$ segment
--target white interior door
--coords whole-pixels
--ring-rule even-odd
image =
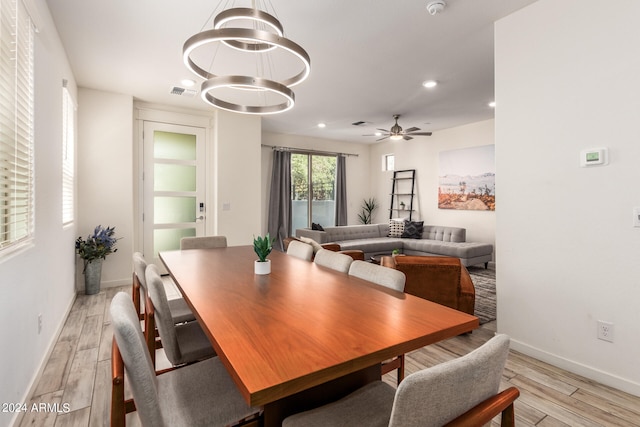
[[[148,262],[161,266],[158,257],[158,252],[179,249],[180,238],[188,236],[203,236],[205,232],[206,211],[205,206],[205,129],[201,128],[145,121],[143,137],[144,164],[143,185],[143,215],[144,255]]]

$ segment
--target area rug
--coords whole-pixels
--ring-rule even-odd
[[[492,268],[486,269],[480,266],[471,266],[467,268],[469,272],[475,287],[476,296],[475,303],[475,316],[479,318],[481,324],[496,320],[496,297],[495,274],[495,269]]]

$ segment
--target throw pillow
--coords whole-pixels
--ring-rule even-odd
[[[303,242],[312,246],[314,254],[318,252],[321,248],[322,250],[322,245],[310,238],[305,237],[301,237],[298,239]]]
[[[391,219],[389,225],[389,232],[388,237],[396,237],[394,238],[402,237],[404,231],[404,227],[405,225],[403,220],[397,220]]]
[[[319,223],[317,224],[312,222],[312,230],[323,231],[324,231],[324,229]]]
[[[423,231],[423,221],[412,221],[404,220],[404,230],[401,237],[406,238],[421,239]]]

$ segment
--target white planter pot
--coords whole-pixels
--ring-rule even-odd
[[[263,275],[270,274],[271,270],[271,260],[267,259],[265,262],[261,262],[257,259],[254,263],[254,271],[256,275]]]

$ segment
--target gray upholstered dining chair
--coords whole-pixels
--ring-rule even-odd
[[[325,249],[321,249],[315,254],[314,262],[319,265],[325,267],[330,268],[339,272],[348,273],[350,265],[353,261],[353,258],[347,255]]]
[[[151,317],[157,326],[163,348],[168,360],[175,366],[215,356],[215,352],[208,338],[197,321],[179,324],[174,324],[163,283],[156,265],[150,264],[146,270],[146,280],[148,288],[147,308],[147,316]],[[154,355],[151,355],[155,365]]]
[[[147,289],[145,273],[146,274],[147,263],[141,252],[135,252],[133,255],[134,275],[133,279],[134,287],[132,292],[133,296],[134,306],[140,314],[140,300],[144,301],[148,292]],[[191,310],[188,306],[183,297],[178,298],[173,298],[168,300],[170,312],[175,324],[194,321],[195,317]],[[141,317],[144,319],[144,312]]]
[[[113,299],[110,306],[110,311],[114,333],[112,357],[112,374],[113,384],[111,408],[111,427],[120,427],[125,425],[126,412],[136,411],[143,426],[222,426],[231,425],[246,419],[259,418],[260,408],[251,407],[247,405],[219,358],[215,357],[157,375],[144,342],[137,315],[130,297],[125,292],[119,292]],[[125,373],[132,393],[135,408],[124,401],[124,379]]]
[[[325,427],[355,425],[401,427],[438,427],[446,425],[471,426],[481,426],[489,422],[498,414],[502,413],[502,426],[515,426],[513,404],[519,395],[518,388],[512,387],[498,394],[501,379],[509,348],[509,336],[497,335],[476,350],[462,357],[442,363],[407,376],[397,389],[381,381],[375,381],[357,390],[341,400],[312,410],[293,415],[285,419],[282,427]]]
[[[348,274],[366,280],[391,289],[402,292],[404,291],[406,277],[401,271],[385,267],[369,262],[359,260],[355,260],[350,266]]]
[[[205,249],[220,248],[227,247],[227,241],[226,236],[206,236],[202,237],[185,237],[181,238],[180,243],[180,250],[193,249]]]
[[[401,271],[389,268],[372,263],[359,260],[355,260],[350,266],[348,274],[377,284],[400,292],[404,292],[406,277]],[[383,375],[395,369],[397,373],[397,382],[399,385],[404,378],[405,364],[405,356],[402,354],[388,361],[383,362],[381,366]]]
[[[314,254],[314,250],[312,246],[303,242],[294,240],[289,243],[286,253],[289,255],[308,261],[312,260]]]

